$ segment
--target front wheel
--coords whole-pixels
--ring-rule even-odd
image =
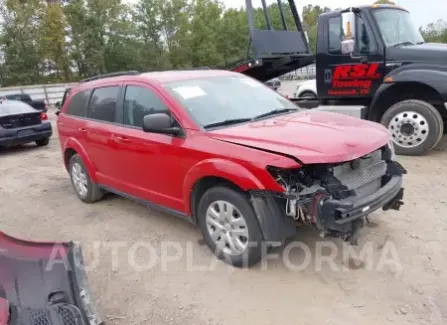
[[[300,98],[312,99],[316,99],[317,97],[318,96],[314,93],[310,91],[306,91],[302,93],[299,97]]]
[[[426,102],[418,100],[407,100],[399,102],[392,106],[386,111],[381,120],[381,124],[387,127],[391,134],[396,153],[400,155],[417,156],[424,155],[433,149],[441,140],[443,133],[444,126],[442,117],[436,108],[430,104]]]
[[[268,251],[262,248],[262,233],[255,213],[250,203],[245,194],[226,187],[216,187],[208,190],[203,196],[200,201],[198,211],[198,223],[205,241],[209,247],[217,257],[234,266],[238,267],[251,266],[256,264],[261,260],[263,251]]]

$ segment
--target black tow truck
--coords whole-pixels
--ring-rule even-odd
[[[267,29],[256,29],[254,22],[254,12],[251,0],[246,0],[246,4],[250,31],[249,50],[246,57],[227,68],[250,76],[264,82],[313,63],[316,63],[316,80],[318,99],[291,99],[304,108],[334,111],[378,122],[388,128],[394,143],[396,153],[403,155],[423,155],[435,148],[440,141],[444,132],[444,124],[447,119],[447,44],[430,44],[425,42],[417,27],[412,23],[409,12],[400,7],[392,5],[375,5],[344,9],[322,14],[318,19],[316,55],[311,54],[305,33],[294,0],[287,0],[294,19],[294,26],[286,26],[284,7],[279,0],[280,15],[283,29],[273,30],[265,0],[262,0]]]

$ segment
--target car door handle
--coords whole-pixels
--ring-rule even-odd
[[[129,142],[129,139],[125,137],[120,136],[116,136],[115,139],[117,142],[125,142],[123,143]]]
[[[86,128],[79,128],[79,131],[84,133],[88,131],[87,130]]]

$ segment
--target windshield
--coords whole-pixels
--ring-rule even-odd
[[[387,47],[391,47],[401,45],[407,45],[424,43],[424,40],[419,30],[412,22],[410,14],[406,11],[398,9],[378,9],[373,11],[374,16],[382,35],[384,41]]]
[[[298,109],[298,107],[278,93],[261,83],[251,78],[242,75],[237,76],[212,77],[212,78],[181,81],[166,83],[164,86],[183,106],[197,123],[201,126],[205,126],[230,120],[242,119],[250,119],[275,110],[287,108]]]

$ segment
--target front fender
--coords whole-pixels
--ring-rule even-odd
[[[72,149],[77,152],[77,153],[81,158],[87,170],[89,175],[93,182],[97,183],[98,181],[96,175],[96,169],[93,164],[87,153],[81,144],[76,139],[72,138],[68,138],[65,142],[63,147],[64,149],[64,158],[65,156],[65,152],[70,149]],[[68,171],[68,166],[66,163],[66,167]],[[65,163],[65,158],[64,161]]]
[[[273,179],[260,179],[243,166],[231,161],[219,158],[215,158],[202,161],[191,168],[185,178],[183,186],[183,193],[186,211],[189,215],[191,213],[190,194],[196,182],[205,177],[217,177],[225,179],[233,183],[245,191],[254,189],[259,190],[268,188],[270,190],[283,191],[283,188],[278,185]]]
[[[423,84],[432,88],[438,92],[442,97],[444,101],[447,101],[447,71],[443,71],[428,69],[411,69],[409,70],[403,70],[394,74],[390,74],[389,76],[394,83],[405,82],[417,82]]]
[[[377,90],[371,102],[368,119],[372,119],[375,108],[382,96],[391,88],[397,84],[402,83],[406,83],[419,84],[423,86],[431,88],[439,94],[443,102],[447,103],[447,71],[441,70],[436,70],[425,68],[411,69],[403,67],[392,71],[383,79],[385,80]]]

